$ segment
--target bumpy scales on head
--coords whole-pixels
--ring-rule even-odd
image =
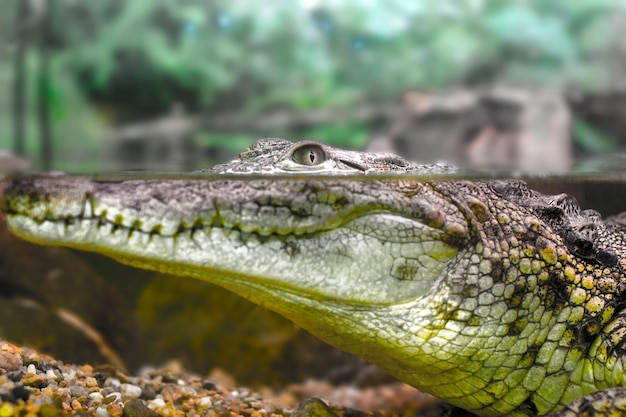
[[[431,177],[453,169],[444,165],[418,165],[392,155],[342,151],[316,143],[266,139],[245,150],[238,159],[191,179],[143,180],[108,182],[71,178],[30,178],[13,180],[2,205],[11,228],[19,236],[38,243],[57,244],[104,253],[130,265],[208,280],[282,314],[329,343],[370,360],[402,380],[481,416],[532,416],[558,412],[559,417],[586,410],[618,412],[626,407],[625,382],[624,363],[626,328],[625,230],[619,219],[604,221],[597,212],[583,211],[569,195],[543,196],[519,181],[471,181]],[[370,175],[379,173],[404,174],[395,177]]]
[[[259,140],[240,154],[238,159],[214,167],[200,172],[226,174],[283,174],[288,173],[325,174],[347,174],[404,173],[409,172],[421,174],[438,174],[455,171],[455,167],[442,163],[425,165],[412,162],[398,156],[386,153],[369,153],[349,151],[330,147],[314,141],[304,141],[296,143],[283,139],[270,138]]]

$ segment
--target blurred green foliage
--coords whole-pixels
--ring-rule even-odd
[[[233,112],[253,113],[274,109],[306,110],[327,107],[348,109],[360,103],[392,102],[406,88],[435,89],[458,85],[473,85],[500,81],[524,85],[554,86],[588,91],[612,87],[623,74],[623,65],[614,54],[623,47],[620,25],[626,12],[625,0],[512,0],[352,1],[348,2],[313,0],[262,2],[239,0],[167,0],[137,1],[109,0],[89,1],[49,0],[29,3],[52,8],[52,35],[43,41],[37,38],[39,10],[32,6],[26,23],[28,86],[27,142],[30,153],[36,145],[37,132],[33,114],[34,79],[39,59],[35,45],[44,41],[51,50],[51,87],[47,98],[53,110],[55,145],[62,160],[77,160],[65,156],[76,153],[93,159],[102,152],[103,129],[107,126],[147,119],[168,113],[174,104],[182,104],[188,113],[210,115]],[[15,52],[16,5],[20,0],[3,0],[0,11],[0,147],[11,147],[11,70]],[[308,136],[352,146],[364,143],[367,127],[352,123],[345,126],[328,126],[304,133]],[[205,132],[197,141],[220,136],[219,132]],[[240,149],[239,141],[224,141],[218,138],[217,142]],[[253,139],[254,132],[240,132]]]
[[[612,152],[617,150],[619,146],[615,138],[605,134],[598,129],[595,128],[590,124],[581,119],[576,119],[573,125],[574,133],[573,137],[578,147],[586,151],[593,152]]]

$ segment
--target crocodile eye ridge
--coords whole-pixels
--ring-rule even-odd
[[[327,160],[327,155],[326,153],[320,144],[312,143],[307,143],[295,148],[292,152],[291,157],[294,162],[301,165],[310,166],[315,166],[319,165],[323,163]]]

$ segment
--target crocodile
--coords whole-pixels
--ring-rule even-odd
[[[626,412],[626,375],[623,370],[626,348],[626,227],[622,217],[604,219],[594,210],[583,210],[571,195],[541,195],[519,179],[465,179],[445,164],[421,165],[393,155],[344,151],[311,141],[295,142],[279,139],[263,139],[242,152],[236,160],[184,177],[103,180],[90,178],[36,176],[11,179],[2,204],[11,231],[29,241],[99,252],[132,266],[210,281],[281,314],[328,343],[370,361],[406,383],[479,416],[524,416],[621,415]]]

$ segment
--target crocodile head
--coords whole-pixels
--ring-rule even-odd
[[[577,373],[593,339],[612,318],[617,293],[625,287],[613,256],[576,254],[564,236],[573,229],[557,215],[573,210],[569,201],[563,204],[538,195],[519,182],[479,182],[433,179],[427,176],[442,171],[442,166],[419,166],[389,155],[337,151],[312,142],[263,141],[242,153],[239,159],[196,177],[108,182],[77,178],[16,178],[7,190],[3,205],[11,231],[27,240],[100,252],[134,266],[208,280],[280,313],[331,344],[372,361],[404,381],[481,415],[545,413],[593,389],[595,382],[568,388],[572,373]],[[582,281],[583,271],[596,271],[606,279],[601,290]],[[423,176],[338,176],[333,173],[367,174],[380,172],[382,165],[388,175],[415,171]],[[255,165],[261,173],[292,172],[288,175],[235,175],[255,172]],[[585,320],[585,309],[594,310],[593,321]],[[588,269],[605,261],[601,269]]]
[[[422,295],[467,238],[467,227],[461,213],[448,204],[435,192],[415,181],[344,181],[332,176],[283,176],[257,177],[217,174],[266,173],[379,173],[382,166],[388,172],[422,172],[427,174],[447,169],[440,165],[420,166],[393,155],[360,153],[338,150],[313,142],[294,143],[279,139],[264,139],[242,152],[239,159],[206,171],[198,178],[104,182],[75,178],[44,178],[15,180],[3,203],[9,225],[15,234],[40,243],[60,244],[104,253],[134,265],[201,277],[228,276],[227,282],[241,281],[242,285],[262,285],[273,289],[341,302],[365,304],[389,304]]]

